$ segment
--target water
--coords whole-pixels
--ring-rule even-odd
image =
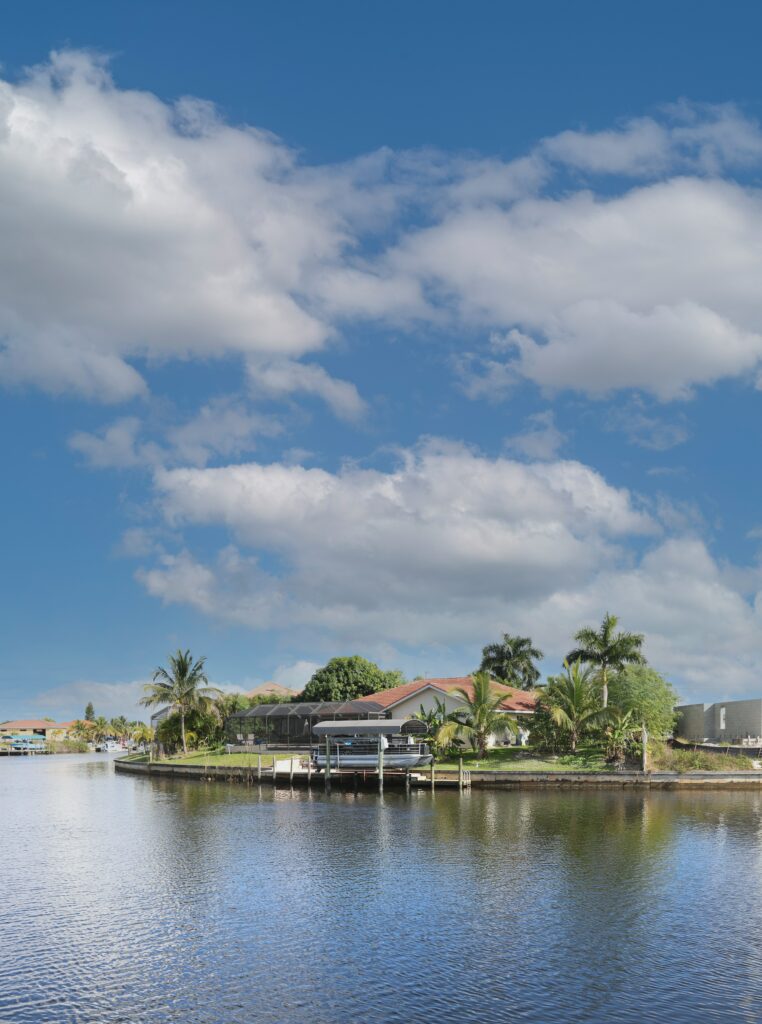
[[[762,796],[755,793],[502,792],[350,794],[277,790],[116,775],[109,758],[73,756],[0,760],[1,881],[0,894],[0,1022],[236,1024],[510,1022],[762,1021]]]

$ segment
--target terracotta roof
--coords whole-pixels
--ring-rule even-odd
[[[422,679],[360,698],[361,701],[373,701],[385,708],[389,708],[424,689],[430,687],[445,693],[461,688],[473,696],[473,676],[463,677],[431,678]],[[534,693],[493,682],[494,689],[505,693],[505,697],[500,706],[504,711],[525,712],[532,712],[536,709],[537,698]]]
[[[58,723],[42,720],[13,720],[0,723],[0,729],[7,731],[14,729],[35,729],[39,730],[72,728],[74,722]]]

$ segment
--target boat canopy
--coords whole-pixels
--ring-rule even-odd
[[[403,719],[385,719],[383,720],[351,720],[323,722],[313,726],[313,733],[320,736],[331,735],[400,735],[407,720]]]

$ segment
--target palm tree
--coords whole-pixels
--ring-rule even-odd
[[[107,739],[112,733],[111,723],[103,716],[98,716],[92,723],[92,727],[90,731],[92,739],[96,742],[101,742]]]
[[[173,707],[180,715],[181,732],[183,751],[187,753],[185,726],[186,715],[193,710],[207,711],[212,708],[214,699],[220,696],[222,692],[219,688],[208,685],[208,680],[204,672],[205,657],[194,660],[189,649],[184,652],[178,649],[174,656],[169,655],[169,669],[159,666],[153,674],[153,682],[144,686],[145,693],[138,703],[145,706],[166,705]]]
[[[154,741],[154,731],[150,726],[140,722],[136,722],[132,730],[131,737],[136,744],[144,746]]]
[[[131,730],[130,725],[125,716],[114,717],[111,721],[111,730],[116,739],[122,740],[129,736]]]
[[[444,746],[451,744],[456,737],[464,735],[470,738],[472,745],[480,758],[484,758],[490,738],[497,733],[509,731],[515,734],[517,727],[515,720],[499,710],[500,706],[505,699],[505,693],[498,690],[488,672],[479,672],[473,675],[472,691],[460,687],[454,691],[462,697],[464,706],[453,713],[453,720],[443,725],[437,733],[437,742]]]
[[[563,675],[549,678],[543,702],[549,713],[552,723],[568,737],[570,751],[574,753],[580,739],[598,725],[603,718],[603,714],[591,667],[583,668],[578,660],[570,666],[566,660]]]
[[[645,664],[646,660],[641,651],[644,640],[644,635],[626,632],[615,633],[619,618],[607,612],[599,629],[587,627],[580,629],[575,635],[574,639],[579,646],[567,654],[566,661],[570,664],[577,661],[597,667],[599,680],[602,688],[602,702],[605,709],[608,704],[608,674],[610,670],[619,671],[627,664]]]
[[[442,733],[443,727],[452,723],[459,723],[458,711],[448,711],[444,700],[434,697],[435,707],[427,711],[422,703],[420,707],[420,711],[412,713],[411,718],[424,722],[427,728],[426,737],[435,753],[441,749],[440,732],[445,742],[444,746],[451,746],[454,738],[446,732]]]
[[[527,690],[532,689],[541,675],[534,664],[534,660],[541,660],[544,656],[542,651],[532,645],[531,637],[513,636],[505,632],[500,642],[485,646],[479,671],[488,672],[501,682]]]

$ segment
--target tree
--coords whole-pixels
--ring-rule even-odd
[[[213,704],[214,699],[220,696],[222,692],[219,688],[208,685],[208,680],[204,672],[205,657],[194,660],[189,650],[178,650],[174,656],[169,655],[169,669],[159,666],[153,674],[153,682],[144,686],[144,695],[138,702],[145,706],[167,705],[173,707],[179,716],[183,752],[187,754],[187,740],[185,730],[185,719],[190,711],[208,711]]]
[[[593,675],[593,669],[589,667],[583,669],[578,660],[571,665],[564,663],[564,671],[560,676],[549,677],[547,688],[541,699],[541,703],[547,711],[550,722],[556,727],[561,744],[574,753],[580,740],[593,731],[601,722],[603,718],[601,703]]]
[[[300,698],[305,702],[334,701],[347,701],[399,685],[405,682],[404,676],[398,670],[384,671],[375,664],[360,656],[356,655],[348,657],[334,657],[326,665],[315,672],[307,684]]]
[[[154,737],[154,730],[148,725],[144,723],[135,723],[131,735],[132,740],[137,744],[145,746],[153,741]]]
[[[101,742],[105,740],[112,734],[111,723],[103,716],[99,716],[92,721],[91,738],[96,742]]]
[[[94,707],[92,702],[88,702],[85,710],[84,717],[84,721],[94,721],[95,719]]]
[[[501,682],[527,690],[532,689],[541,675],[534,664],[535,660],[541,660],[544,656],[542,651],[532,645],[531,637],[512,636],[505,632],[500,642],[483,647],[480,671],[489,673]]]
[[[640,728],[631,711],[624,711],[610,705],[604,714],[605,718],[603,733],[605,748],[605,757],[607,762],[623,762],[628,748],[631,744],[635,734]]]
[[[609,688],[609,703],[624,712],[631,712],[634,722],[639,726],[644,723],[649,735],[655,738],[665,738],[672,734],[676,720],[675,707],[679,699],[678,695],[670,683],[654,669],[644,665],[633,664],[626,666],[611,678]]]
[[[469,738],[479,757],[484,758],[491,736],[509,731],[515,734],[517,727],[515,720],[499,710],[506,694],[498,690],[487,672],[478,672],[473,677],[473,691],[458,687],[454,692],[462,697],[464,704],[453,713],[453,720],[443,725],[437,733],[437,740],[439,744],[446,747],[461,735]]]
[[[458,711],[448,711],[444,700],[434,697],[435,707],[427,711],[422,703],[418,712],[412,713],[411,718],[424,722],[427,728],[426,739],[436,754],[443,749],[453,745],[455,737],[449,734],[454,730],[442,732],[443,727],[452,723],[460,723],[458,716]],[[440,742],[440,734],[442,739],[445,743]]]
[[[601,685],[603,708],[608,705],[608,677],[610,672],[621,671],[626,664],[645,664],[645,659],[641,652],[644,635],[626,632],[615,633],[619,618],[607,612],[598,631],[589,627],[582,628],[576,633],[574,638],[578,646],[567,655],[566,662],[572,664],[577,661],[597,667],[597,674]]]
[[[113,735],[118,739],[122,740],[129,736],[131,731],[131,726],[124,715],[113,718],[111,721],[111,730]]]

